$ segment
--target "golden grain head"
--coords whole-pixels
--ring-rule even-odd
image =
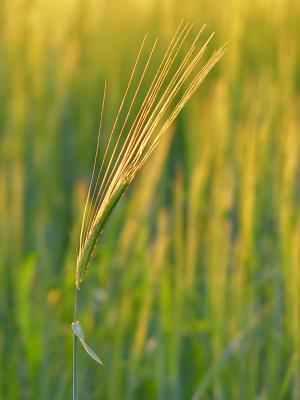
[[[151,69],[150,65],[158,42],[157,37],[147,55],[143,56],[144,51],[147,40],[147,35],[143,40],[135,62],[122,100],[100,161],[98,163],[101,137],[101,129],[107,88],[105,83],[96,153],[93,170],[83,215],[76,272],[76,287],[79,287],[89,264],[92,253],[98,239],[112,211],[136,174],[142,167],[162,138],[181,110],[213,67],[222,56],[227,47],[224,46],[215,51],[204,65],[199,66],[199,62],[207,48],[213,34],[208,39],[202,46],[198,47],[197,43],[204,27],[194,36],[190,45],[186,46],[191,38],[193,24],[182,21],[172,39],[146,90],[140,104],[136,107],[137,99],[141,94],[141,89],[147,73]],[[141,74],[137,72],[143,58],[145,59]],[[133,94],[130,94],[136,79],[137,81]]]

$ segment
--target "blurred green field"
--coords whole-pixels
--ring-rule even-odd
[[[103,130],[111,127],[133,63],[144,33],[160,37],[160,49],[164,48],[183,16],[198,28],[207,23],[207,35],[215,29],[216,34],[209,51],[228,40],[229,50],[182,113],[170,133],[122,200],[103,235],[80,293],[79,319],[90,344],[104,362],[104,367],[99,367],[80,349],[80,399],[122,400],[279,399],[300,399],[300,37],[300,2],[273,0],[233,0],[224,4],[215,0],[123,0],[2,0],[0,4],[0,359],[0,399],[71,399],[72,369],[72,319],[76,255],[82,214],[94,155],[104,80],[108,81],[108,101]]]

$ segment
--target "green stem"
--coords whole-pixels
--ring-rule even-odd
[[[74,332],[73,335],[73,400],[78,400],[78,339]],[[76,322],[77,312],[77,298],[78,290],[77,286],[75,290],[74,309],[74,322]]]

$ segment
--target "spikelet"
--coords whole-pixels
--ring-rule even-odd
[[[199,62],[207,48],[213,34],[208,39],[201,47],[197,49],[197,41],[204,28],[200,30],[187,50],[183,50],[184,45],[191,34],[193,24],[181,21],[151,82],[142,101],[134,115],[132,110],[157,45],[158,39],[156,39],[148,55],[136,88],[133,94],[121,127],[117,133],[116,129],[124,109],[124,104],[128,97],[147,39],[147,35],[143,40],[133,67],[129,81],[109,137],[98,173],[96,173],[100,141],[100,135],[106,95],[106,84],[105,84],[96,152],[92,175],[83,215],[76,271],[76,287],[79,288],[88,267],[94,247],[110,215],[121,197],[137,173],[141,168],[184,106],[197,89],[209,72],[222,56],[227,47],[224,46],[215,51],[203,67],[199,67]],[[93,210],[88,211],[90,202]],[[179,57],[180,52],[184,52],[183,56]]]

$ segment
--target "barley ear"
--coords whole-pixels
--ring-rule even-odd
[[[147,160],[179,113],[226,50],[226,45],[215,51],[204,65],[200,66],[200,61],[208,46],[213,34],[198,48],[197,42],[204,29],[204,27],[197,33],[188,47],[185,46],[186,40],[192,33],[193,24],[181,21],[160,64],[156,70],[150,82],[144,89],[144,94],[141,94],[145,76],[152,59],[158,40],[156,39],[150,49],[140,76],[136,76],[137,68],[147,39],[147,34],[143,40],[130,76],[129,81],[112,127],[97,176],[95,176],[99,146],[106,89],[105,85],[95,160],[82,222],[79,251],[77,261],[75,285],[78,290],[84,277],[97,241],[109,217],[132,180]],[[141,96],[137,109],[133,115],[134,105]],[[129,93],[135,86],[131,99]],[[92,204],[90,213],[88,209],[88,203]],[[124,104],[129,101],[126,111]]]
[[[79,256],[77,260],[76,277],[76,288],[80,289],[80,284],[83,279],[87,269],[94,249],[98,239],[106,224],[110,216],[117,204],[121,197],[127,189],[129,183],[125,181],[126,182],[120,183],[118,187],[114,192],[104,208],[98,219],[91,230],[89,234],[82,252]]]

